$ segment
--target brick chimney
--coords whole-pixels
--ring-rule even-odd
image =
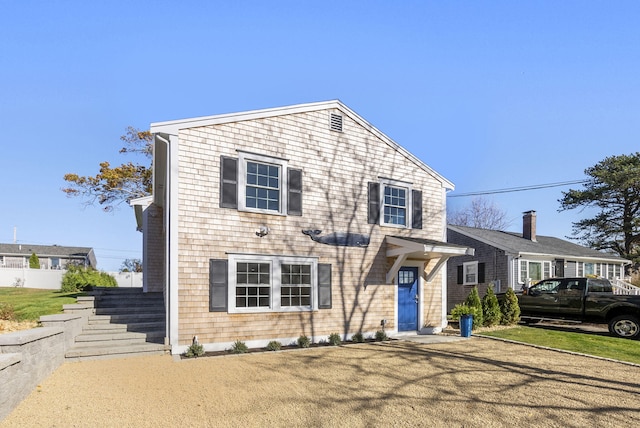
[[[523,213],[523,238],[536,242],[536,211],[532,211],[528,211]]]

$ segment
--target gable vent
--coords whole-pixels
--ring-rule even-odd
[[[343,117],[341,115],[333,114],[333,112],[330,116],[330,129],[333,131],[342,132],[342,121]]]

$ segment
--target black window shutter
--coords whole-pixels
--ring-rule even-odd
[[[209,312],[226,312],[227,310],[228,269],[228,261],[223,259],[211,259],[209,265],[209,285],[210,289],[209,294]]]
[[[318,299],[319,297],[318,308],[321,309],[332,309],[331,280],[331,264],[318,264]]]
[[[458,267],[457,265],[457,284],[463,284],[464,282],[463,274],[464,276],[463,269],[463,265],[459,265]]]
[[[287,211],[288,215],[297,216],[302,216],[302,170],[298,169],[290,169],[288,171],[288,209]]]
[[[418,190],[412,190],[412,203],[413,207],[412,214],[412,229],[422,229],[422,192]]]
[[[238,159],[229,157],[221,156],[221,166],[220,189],[220,208],[237,208],[238,204],[237,200],[238,186]]]
[[[478,263],[477,270],[478,268],[478,283],[484,283],[485,281],[485,263]]]
[[[368,182],[368,224],[379,224],[380,206],[380,187],[379,183],[373,182]]]

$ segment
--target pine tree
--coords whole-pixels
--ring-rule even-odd
[[[32,269],[40,269],[40,264],[38,256],[33,252],[30,257],[29,260],[29,268]]]
[[[484,326],[494,326],[500,323],[502,316],[498,300],[492,288],[488,288],[486,295],[482,298],[482,305],[484,320]]]
[[[512,288],[508,288],[504,299],[501,303],[502,320],[502,324],[507,325],[513,325],[518,323],[520,318],[520,310],[517,297]]]
[[[476,308],[476,314],[473,318],[473,329],[483,325],[483,309],[481,301],[479,295],[478,291],[477,286],[474,286],[465,301],[466,305]]]

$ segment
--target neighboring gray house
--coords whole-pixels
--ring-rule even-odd
[[[448,264],[447,281],[448,311],[457,303],[462,303],[473,286],[478,285],[480,297],[484,296],[488,287],[493,286],[495,292],[505,292],[509,287],[519,292],[525,284],[551,277],[565,277],[593,275],[614,280],[624,277],[624,266],[631,262],[616,255],[605,253],[578,245],[555,237],[536,235],[536,211],[528,211],[523,214],[523,233],[518,233],[449,225],[447,229],[447,242],[467,246],[475,249],[475,256],[462,256],[451,259]]]
[[[38,256],[41,269],[65,269],[69,263],[78,264],[83,266],[96,268],[97,264],[95,254],[92,248],[88,247],[73,247],[53,245],[12,244],[0,243],[0,268],[18,268],[29,267],[29,258],[34,253]]]

